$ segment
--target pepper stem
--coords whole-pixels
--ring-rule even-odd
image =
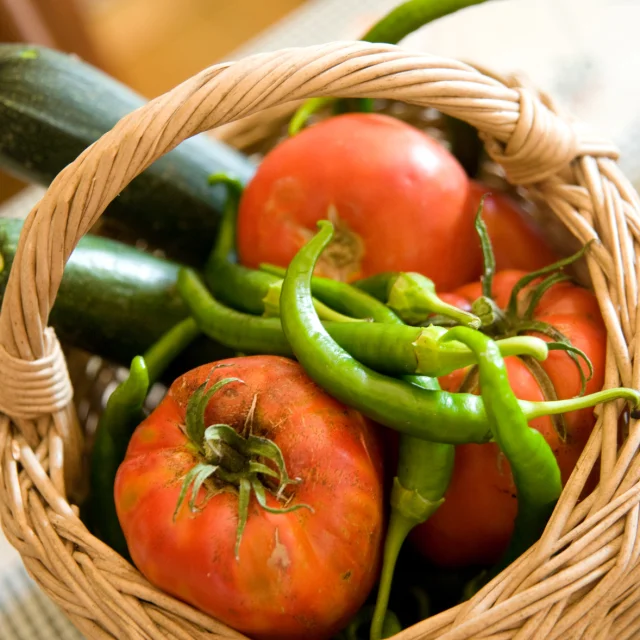
[[[627,401],[635,408],[640,405],[640,392],[629,388],[615,388],[604,390],[588,395],[565,400],[561,400],[541,402],[533,402],[522,400],[519,401],[521,407],[529,421],[538,417],[563,413],[574,411],[595,406],[599,404],[616,400],[623,399]]]
[[[334,98],[328,97],[317,97],[306,100],[297,110],[294,114],[289,124],[288,133],[291,137],[299,133],[305,126],[309,118],[315,113],[326,106],[330,105],[334,100]]]
[[[484,295],[475,300],[472,304],[472,310],[481,321],[481,325],[484,331],[493,335],[500,335],[508,332],[508,322],[504,313],[491,298]]]
[[[430,326],[421,329],[413,345],[417,363],[414,373],[434,377],[441,377],[454,371],[477,363],[477,357],[467,346],[459,342],[442,339],[449,333],[447,329],[437,326]],[[507,338],[496,342],[503,357],[514,355],[523,356],[530,356],[537,360],[544,361],[548,355],[547,343],[542,339],[532,336],[517,336],[511,338]]]
[[[539,361],[543,361],[547,358],[550,348],[548,343],[540,339],[533,341],[528,339],[534,336],[516,336],[497,340],[496,342],[503,357],[516,356],[530,356]]]
[[[417,525],[426,521],[443,503],[444,498],[433,502],[424,497],[416,490],[410,490],[404,487],[396,476],[391,495],[391,502],[392,510],[384,546],[383,566],[375,608],[371,626],[370,640],[379,640],[383,637],[383,630],[396,562],[403,544],[410,531]],[[429,443],[440,451],[443,446]]]
[[[456,320],[459,324],[477,329],[481,326],[480,319],[476,316],[443,301],[437,296],[434,283],[428,278],[419,273],[409,272],[398,273],[388,293],[387,305],[407,324],[414,325],[425,323],[431,314],[439,314]]]
[[[370,634],[370,640],[380,640],[383,636],[383,628],[387,610],[396,563],[403,544],[410,531],[416,526],[415,522],[394,511],[391,516],[386,535],[383,559],[383,566],[378,591],[376,603],[371,625]]]

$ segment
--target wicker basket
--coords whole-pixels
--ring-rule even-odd
[[[638,387],[638,368],[635,358],[639,267],[634,262],[635,243],[640,242],[640,199],[616,166],[616,149],[558,112],[551,101],[512,80],[501,80],[464,63],[406,51],[392,46],[347,42],[273,52],[211,67],[127,117],[61,173],[26,222],[0,314],[0,445],[2,472],[1,521],[8,539],[18,549],[30,574],[88,638],[179,639],[244,637],[154,588],[131,565],[90,534],[79,519],[76,505],[83,495],[83,434],[74,408],[68,370],[60,345],[47,323],[65,263],[79,238],[94,224],[108,203],[143,169],[187,137],[268,109],[275,123],[297,100],[318,95],[390,99],[435,109],[467,121],[480,131],[490,158],[501,165],[510,184],[525,187],[528,197],[542,201],[581,244],[594,239],[587,256],[588,273],[599,300],[608,333],[606,384]],[[632,420],[625,440],[618,442],[619,405],[611,404],[599,412],[596,427],[540,541],[469,601],[404,630],[396,639],[469,639],[631,638],[640,635],[640,538],[637,534],[640,509],[640,430]],[[224,133],[254,141],[274,134],[270,127],[245,119]],[[588,474],[599,463],[601,483],[585,500],[578,500]]]

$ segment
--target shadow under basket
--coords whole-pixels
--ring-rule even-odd
[[[514,79],[498,77],[468,64],[387,46],[354,41],[272,52],[210,67],[127,117],[60,173],[25,225],[0,314],[0,436],[2,474],[0,516],[6,536],[19,551],[28,572],[88,638],[235,638],[244,637],[204,614],[156,589],[130,564],[86,530],[75,502],[82,493],[86,430],[102,407],[105,386],[113,381],[116,370],[72,349],[62,350],[47,321],[70,251],[122,189],[150,164],[189,136],[218,127],[213,134],[253,154],[262,155],[283,136],[284,124],[299,101],[314,96],[373,97],[378,108],[446,139],[442,113],[463,120],[477,129],[485,148],[480,177],[520,198],[534,215],[541,216],[552,243],[565,252],[590,242],[582,275],[596,293],[608,333],[606,386],[638,387],[636,324],[638,320],[638,272],[634,257],[640,238],[640,199],[616,165],[617,149],[559,110],[550,99]],[[540,540],[471,599],[402,631],[395,639],[474,639],[632,638],[640,635],[640,455],[640,430],[632,419],[623,439],[619,439],[618,419],[624,407],[614,403],[596,409],[598,419],[589,441]],[[580,495],[594,466],[600,466],[600,483],[586,498]]]

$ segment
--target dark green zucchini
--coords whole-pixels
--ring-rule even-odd
[[[72,56],[41,47],[0,43],[0,168],[19,178],[45,186],[83,151],[110,129],[123,117],[145,103],[144,99],[106,74]],[[157,161],[133,181],[107,209],[106,220],[116,221],[119,234],[126,240],[142,238],[154,246],[163,248],[169,256],[194,265],[202,265],[214,240],[225,197],[225,185],[209,186],[206,180],[211,173],[225,172],[245,183],[253,174],[256,168],[243,154],[203,134],[186,141]]]
[[[146,351],[162,334],[189,314],[175,286],[180,264],[150,255],[135,248],[110,239],[88,235],[80,240],[65,269],[61,285],[49,321],[62,343],[84,349],[116,363],[128,366],[133,357]],[[23,221],[12,219],[0,218],[0,299],[4,294]],[[198,365],[234,355],[231,351],[203,337],[186,350],[172,370],[185,371]]]

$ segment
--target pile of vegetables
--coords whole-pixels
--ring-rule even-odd
[[[594,405],[622,398],[636,408],[640,394],[630,389],[603,389],[606,333],[595,295],[572,280],[571,267],[588,249],[559,260],[518,203],[476,180],[479,146],[461,123],[449,122],[461,136],[450,150],[412,125],[375,113],[339,113],[304,129],[305,120],[318,108],[369,110],[371,103],[323,100],[306,103],[292,119],[291,136],[275,147],[255,169],[242,155],[204,138],[184,144],[138,177],[106,213],[131,235],[142,234],[168,258],[95,234],[81,240],[67,267],[50,320],[61,340],[130,367],[128,376],[113,392],[100,419],[91,458],[90,496],[82,512],[92,532],[134,563],[153,584],[254,638],[383,638],[473,593],[538,540],[594,426]],[[0,96],[0,166],[45,184],[140,100],[86,65],[47,50],[1,45],[0,79],[11,79]],[[371,38],[394,41],[432,17],[424,0],[411,0],[371,30]],[[0,292],[4,292],[22,222],[0,219]],[[160,379],[168,384],[167,394],[152,412],[143,410],[150,386]],[[33,100],[33,89],[54,96],[49,106]],[[159,221],[147,232],[147,213]]]

